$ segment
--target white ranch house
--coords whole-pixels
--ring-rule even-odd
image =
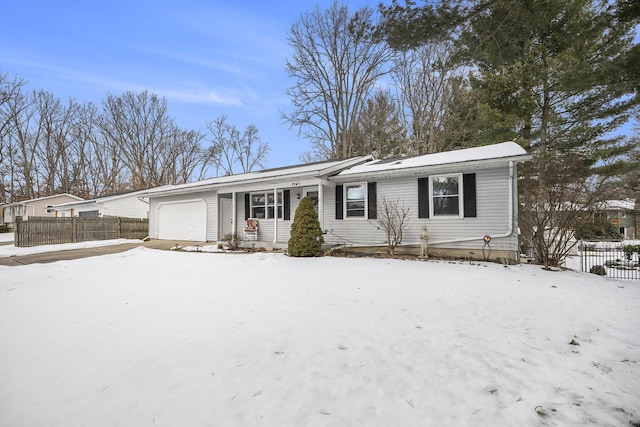
[[[149,206],[148,200],[142,196],[144,191],[132,191],[134,192],[121,193],[88,200],[81,200],[52,206],[58,217],[95,217],[112,216],[134,218],[148,218]]]
[[[274,247],[285,247],[288,242],[291,224],[300,199],[308,195],[315,203],[326,245],[343,245],[355,248],[385,247],[385,235],[377,220],[377,206],[382,200],[397,201],[410,209],[410,221],[400,249],[407,251],[420,250],[422,226],[428,227],[430,254],[468,255],[469,251],[481,251],[485,244],[483,237],[490,234],[493,255],[514,258],[518,255],[517,192],[517,164],[530,159],[523,148],[512,141],[493,145],[393,160],[374,160],[369,156],[261,171],[215,178],[192,183],[149,190],[143,193],[149,200],[150,238],[204,242],[219,242],[231,233],[243,234],[248,219],[258,219],[257,244]]]

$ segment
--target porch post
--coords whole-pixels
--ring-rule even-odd
[[[236,216],[237,218],[236,211],[236,204],[237,200],[236,195],[236,191],[233,191],[232,194],[232,235],[234,235],[237,233],[236,222]]]
[[[320,226],[324,233],[324,212],[323,205],[324,207],[323,199],[324,199],[323,195],[323,191],[324,187],[321,182],[319,183],[318,184],[318,214]]]
[[[277,243],[278,227],[278,189],[274,187],[274,229],[273,244]],[[284,209],[284,199],[283,201],[283,211]],[[284,193],[283,196],[284,198]]]

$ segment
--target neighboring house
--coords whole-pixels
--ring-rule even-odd
[[[57,204],[83,200],[82,198],[65,193],[56,195],[0,205],[2,216],[0,225],[5,225],[10,228],[14,228],[15,217],[19,217],[25,221],[29,217],[35,216],[46,217],[55,217],[56,214],[52,207]]]
[[[53,208],[60,217],[95,217],[112,216],[134,218],[148,218],[149,207],[148,200],[140,195],[145,191],[134,191],[101,197],[89,200],[84,200],[55,205]]]
[[[636,201],[632,199],[627,199],[623,200],[608,200],[601,203],[598,208],[598,212],[596,212],[595,217],[606,219],[612,224],[618,228],[624,239],[633,240],[639,237],[636,233],[638,218],[636,212]]]
[[[402,243],[403,248],[415,251],[420,247],[422,227],[426,225],[430,235],[429,246],[431,254],[440,252],[468,256],[470,250],[481,251],[485,244],[483,237],[490,234],[493,256],[517,257],[518,249],[517,202],[517,163],[530,159],[523,148],[513,142],[393,160],[373,160],[370,156],[275,169],[222,177],[167,188],[151,189],[143,194],[150,200],[150,238],[202,241],[220,241],[232,233],[243,234],[248,218],[258,219],[257,240],[270,245],[286,245],[295,211],[301,197],[308,196],[314,201],[326,244],[356,247],[385,247],[385,235],[377,221],[377,207],[385,199],[409,208],[411,216]]]

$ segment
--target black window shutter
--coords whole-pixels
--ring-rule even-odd
[[[377,219],[377,182],[367,182],[368,214],[368,219]]]
[[[418,218],[429,218],[429,177],[423,178],[418,178]]]
[[[476,217],[476,173],[471,173],[469,174],[463,174],[463,186],[464,208],[464,217]]]
[[[245,205],[245,219],[247,219],[251,217],[250,208],[250,194],[248,193],[246,193],[244,197]]]
[[[343,185],[336,185],[335,192],[335,219],[343,219]]]
[[[283,219],[286,220],[290,220],[290,190],[284,190],[283,193],[283,211],[284,209],[283,215]]]

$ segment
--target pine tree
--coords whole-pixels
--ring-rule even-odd
[[[479,68],[478,86],[485,96],[491,108],[515,119],[516,138],[533,156],[533,160],[525,165],[522,183],[524,208],[520,212],[520,227],[531,245],[536,261],[546,266],[559,264],[571,248],[573,229],[598,200],[603,183],[629,169],[622,157],[633,147],[624,143],[623,138],[611,136],[613,131],[626,121],[637,106],[637,99],[629,96],[634,90],[627,79],[610,77],[618,67],[618,58],[626,56],[633,46],[632,24],[620,22],[606,0],[568,0],[561,2],[553,0],[502,0],[493,4],[484,12],[471,18],[470,28],[461,39],[466,57]]]
[[[288,242],[288,252],[290,256],[299,257],[309,257],[322,255],[323,234],[318,220],[318,216],[314,209],[313,202],[308,197],[304,197],[295,212],[294,220],[291,226],[290,238]]]
[[[634,40],[638,18],[636,2],[625,0],[496,0],[439,0],[418,8],[412,1],[403,8],[396,2],[384,10],[385,24],[380,31],[389,44],[406,48],[419,42],[428,43],[430,38],[448,37],[456,42],[458,49],[456,57],[474,69],[471,81],[489,117],[496,117],[499,124],[510,128],[514,138],[533,155],[533,160],[525,164],[521,183],[523,202],[519,224],[524,236],[531,245],[537,262],[546,266],[560,263],[571,247],[572,230],[589,212],[603,194],[604,183],[629,170],[631,165],[624,159],[634,147],[613,133],[639,108],[637,59],[640,50]]]

